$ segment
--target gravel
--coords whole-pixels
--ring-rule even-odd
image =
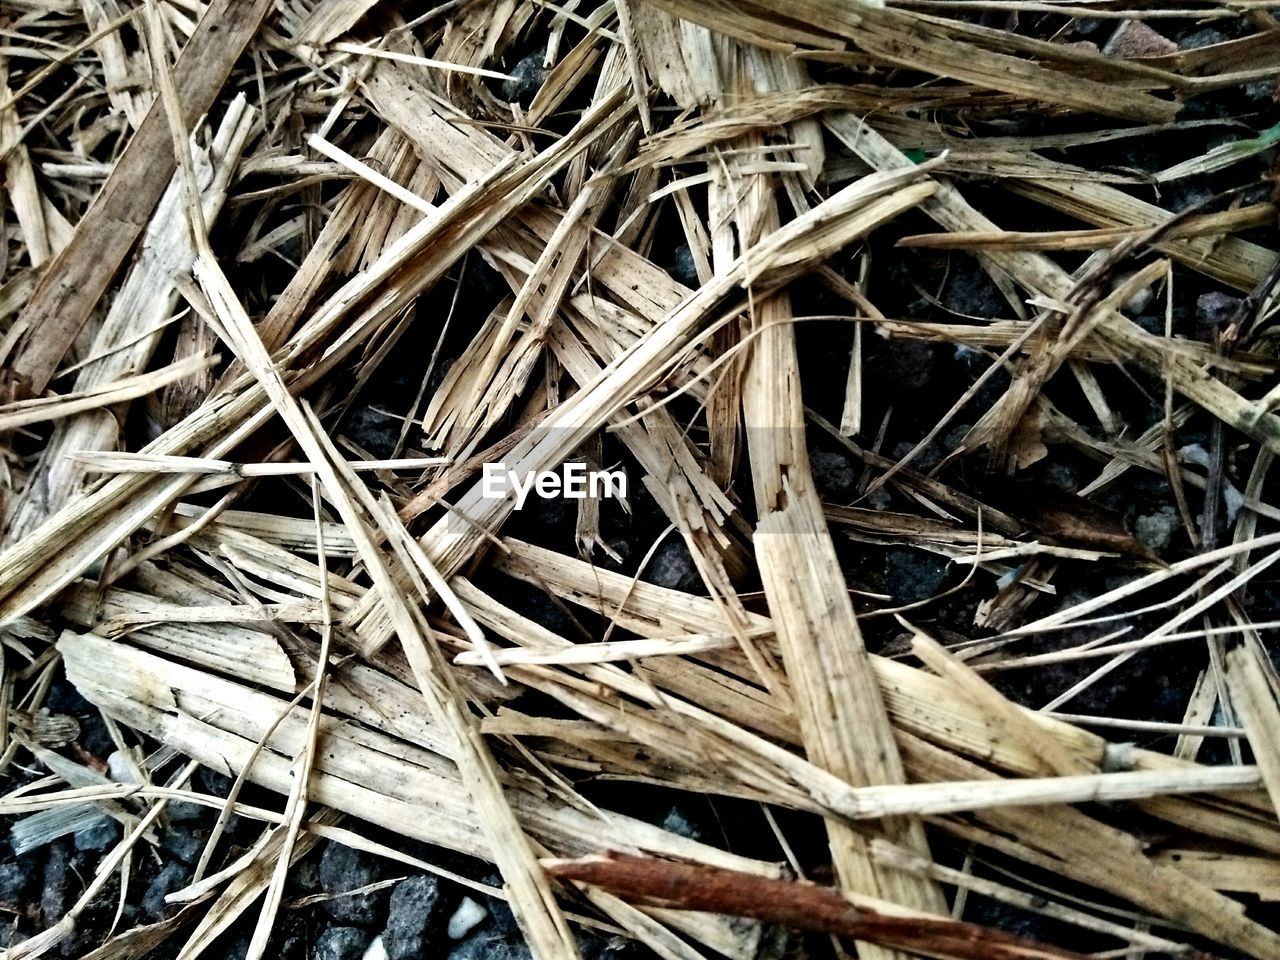
[[[1196,301],[1196,333],[1199,338],[1211,342],[1215,333],[1219,331],[1229,323],[1241,303],[1241,299],[1221,292],[1216,291],[1203,294]]]
[[[16,907],[26,902],[26,898],[30,890],[33,877],[31,871],[18,862],[10,861],[0,865],[0,902]]]
[[[188,867],[178,862],[170,862],[165,864],[149,885],[143,898],[141,906],[143,913],[154,919],[162,919],[170,906],[164,901],[167,895],[186,885],[188,874]]]
[[[642,575],[645,580],[663,587],[687,591],[697,586],[700,581],[695,564],[683,540],[673,534],[664,540],[646,566]]]
[[[1140,516],[1134,521],[1134,533],[1139,541],[1156,553],[1163,553],[1169,547],[1182,525],[1177,512],[1173,507],[1166,506],[1153,513]]]
[[[818,449],[810,452],[811,470],[816,486],[826,499],[841,502],[848,501],[854,495],[859,477],[859,472],[847,457],[835,452]]]
[[[178,827],[169,830],[162,836],[161,845],[163,849],[185,863],[194,863],[199,856],[204,846],[204,841],[190,830],[182,827]]]
[[[114,818],[104,816],[98,822],[79,831],[74,834],[74,845],[77,851],[91,851],[98,852],[106,850],[118,842],[123,833],[119,824]]]
[[[391,894],[387,922],[382,935],[383,945],[390,960],[411,960],[422,955],[431,933],[441,925],[443,915],[439,882],[434,876],[423,875],[408,878],[396,886]]]
[[[57,841],[50,845],[43,873],[43,886],[40,899],[40,909],[46,925],[50,925],[60,920],[65,913],[70,899],[69,883],[74,876],[69,868],[70,855],[66,839]]]
[[[703,833],[694,823],[679,807],[672,806],[661,823],[662,829],[686,838],[699,841],[703,839]]]
[[[375,883],[381,878],[377,859],[367,854],[336,842],[328,842],[321,857],[319,875],[321,889],[333,899],[325,901],[325,908],[333,918],[347,923],[372,924],[377,921],[387,897],[386,892],[381,890],[344,896],[335,896]]]
[[[368,932],[358,927],[346,926],[333,926],[325,930],[317,940],[313,953],[314,960],[361,960],[372,938]]]
[[[447,926],[447,936],[453,940],[459,940],[465,937],[489,916],[488,912],[483,905],[470,897],[464,897],[449,919]]]
[[[887,553],[885,564],[885,584],[892,591],[895,601],[902,603],[912,603],[927,599],[941,592],[945,588],[948,578],[947,559],[920,551],[902,548],[892,548]]]
[[[449,960],[531,960],[532,954],[523,941],[489,931],[481,931],[466,938],[451,949],[447,956]]]
[[[1009,310],[1004,297],[986,272],[974,261],[968,258],[953,258],[951,274],[942,295],[942,302],[947,309],[965,317],[998,318]]]
[[[502,81],[502,94],[510,102],[517,102],[527,107],[541,87],[548,73],[543,64],[546,52],[540,50],[529,54],[523,58],[508,72],[513,79]]]

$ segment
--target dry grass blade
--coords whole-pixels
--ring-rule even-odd
[[[7,356],[9,373],[21,390],[36,395],[42,393],[90,313],[142,231],[175,168],[165,110],[158,97],[84,220],[79,223],[72,241],[51,265],[17,322],[25,339]],[[205,12],[176,69],[177,99],[182,111],[181,126],[188,130],[213,102],[244,47],[253,37],[271,4],[266,0],[217,0]]]
[[[1033,960],[1077,960],[1081,955],[960,922],[905,910],[894,903],[792,881],[770,880],[736,872],[616,854],[568,861],[544,861],[551,875],[599,885],[626,898],[697,910],[707,910],[750,916],[801,929],[825,932],[935,957],[969,960],[992,957]]]

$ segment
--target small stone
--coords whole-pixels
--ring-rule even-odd
[[[187,883],[188,869],[185,865],[175,862],[168,862],[158,873],[147,888],[141,905],[144,913],[157,920],[164,916],[169,905],[165,902],[165,897],[183,887]]]
[[[448,952],[448,960],[531,960],[532,954],[522,939],[510,938],[490,932],[479,932],[461,941]]]
[[[810,452],[811,471],[816,486],[826,499],[841,502],[847,501],[854,493],[860,475],[847,457],[835,452],[817,449]]]
[[[421,875],[406,879],[396,886],[391,894],[387,922],[382,935],[383,945],[389,960],[411,960],[422,955],[427,943],[429,931],[439,923],[441,906],[438,880],[433,876]]]
[[[941,447],[948,455],[961,448],[966,438],[972,429],[972,425],[968,423],[960,423],[949,429],[941,439]]]
[[[367,932],[357,927],[335,926],[325,930],[316,941],[313,953],[314,960],[359,960],[363,958],[371,938]]]
[[[202,767],[197,771],[196,778],[207,793],[220,797],[226,797],[233,784],[232,778],[219,772],[206,767]]]
[[[683,540],[670,534],[662,543],[646,565],[641,576],[650,583],[673,589],[688,591],[696,586],[701,582],[694,562]]]
[[[1152,300],[1154,294],[1151,286],[1147,285],[1134,292],[1125,302],[1122,307],[1123,311],[1130,316],[1135,316],[1141,314]],[[1118,288],[1127,283],[1133,275],[1131,272],[1117,276],[1113,287]]]
[[[954,263],[942,297],[943,305],[949,310],[962,316],[993,319],[1007,312],[1008,308],[1004,297],[985,270],[971,259]]]
[[[1227,35],[1218,30],[1211,28],[1206,28],[1194,32],[1183,37],[1178,42],[1178,47],[1185,50],[1203,47],[1225,42],[1230,39]]]
[[[1076,19],[1070,33],[1077,37],[1094,37],[1099,35],[1114,22],[1097,18],[1083,17]]]
[[[1196,305],[1196,331],[1198,336],[1207,341],[1212,341],[1213,336],[1228,325],[1239,307],[1242,299],[1217,291],[1199,295]]]
[[[909,469],[925,473],[930,471],[941,463],[943,454],[936,444],[931,443],[924,446],[907,465]],[[917,443],[904,441],[896,444],[892,452],[892,457],[896,462],[900,462],[908,456],[915,447]]]
[[[448,921],[447,934],[450,939],[459,940],[466,936],[488,916],[488,912],[485,907],[470,897],[464,897]]]
[[[907,341],[893,341],[880,357],[875,358],[875,380],[886,389],[894,391],[919,389],[927,385],[931,378],[936,362],[936,353],[933,344]]]
[[[372,941],[364,953],[361,960],[388,960],[387,953],[383,942],[383,938],[379,936]]]
[[[486,897],[486,903],[491,922],[485,925],[485,932],[492,938],[504,936],[515,938],[520,937],[520,930],[509,904],[506,900],[495,897]],[[491,887],[500,888],[504,885],[500,873],[492,873],[481,880]],[[476,933],[469,939],[474,939],[482,934]]]
[[[701,285],[692,253],[688,244],[681,244],[674,249],[672,264],[670,270],[672,277],[685,286],[695,290]]]
[[[864,508],[882,512],[890,510],[893,505],[892,495],[883,486],[877,487],[857,501],[856,505]]]
[[[62,919],[66,912],[69,894],[68,888],[70,871],[68,846],[64,840],[50,845],[43,873],[43,885],[40,902],[41,914],[45,926],[50,926]]]
[[[1178,51],[1178,45],[1142,22],[1134,20],[1126,20],[1121,23],[1103,49],[1103,54],[1128,59],[1135,59],[1167,55]]]
[[[319,865],[316,859],[312,857],[305,858],[293,868],[291,876],[294,883],[301,891],[312,892],[320,890]]]
[[[124,754],[120,750],[115,750],[107,758],[107,771],[109,778],[118,783],[132,783],[136,780],[132,768]]]
[[[545,51],[537,51],[524,57],[508,72],[512,78],[503,82],[502,92],[507,101],[528,105],[541,87],[549,71],[543,66]]]
[[[888,551],[885,569],[885,587],[899,603],[912,603],[927,599],[941,592],[945,587],[948,578],[947,563],[946,559],[923,551],[903,548],[894,548]]]
[[[163,837],[161,843],[162,848],[171,853],[184,863],[192,863],[198,858],[204,847],[204,842],[189,830],[181,827],[170,829]]]
[[[0,865],[0,901],[14,907],[24,903],[33,879],[31,871],[17,862],[10,861]]]
[[[120,839],[122,832],[120,825],[116,820],[108,816],[103,816],[98,822],[79,831],[74,834],[74,844],[76,849],[80,851],[103,851],[114,845]]]
[[[1169,211],[1182,212],[1194,207],[1199,209],[1205,206],[1214,199],[1215,193],[1200,183],[1194,178],[1185,178],[1165,184],[1161,194],[1161,202]]]
[[[1172,507],[1166,506],[1153,513],[1140,516],[1134,521],[1134,531],[1138,540],[1154,552],[1161,553],[1168,549],[1175,535],[1181,527],[1181,521],[1176,510]]]
[[[1143,314],[1134,318],[1134,322],[1145,331],[1153,336],[1164,337],[1166,332],[1166,322],[1164,317],[1153,314]]]
[[[370,924],[376,922],[381,904],[385,901],[385,891],[375,891],[342,896],[338,895],[376,883],[380,879],[377,863],[371,856],[337,842],[329,842],[322,855],[320,866],[320,882],[322,890],[332,898],[325,901],[325,908],[335,919],[350,923]]]
[[[1080,480],[1077,472],[1071,465],[1057,461],[1052,461],[1047,464],[1042,472],[1042,479],[1049,484],[1067,492],[1073,493],[1080,487]]]
[[[213,813],[210,809],[192,801],[180,800],[171,800],[166,807],[166,813],[170,823],[189,823],[204,819],[207,811],[209,816]]]
[[[346,422],[346,433],[353,441],[376,458],[389,458],[399,438],[403,422],[399,419],[367,405],[356,408]]]
[[[693,840],[702,840],[702,831],[690,821],[678,807],[673,806],[668,811],[661,825],[663,830]]]
[[[1277,95],[1280,91],[1275,80],[1271,79],[1266,79],[1243,85],[1241,89],[1245,99],[1263,106],[1268,106],[1280,99]]]

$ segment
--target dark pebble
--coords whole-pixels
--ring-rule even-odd
[[[316,942],[313,954],[314,960],[361,960],[371,940],[370,934],[357,927],[340,927],[336,926],[325,929]]]
[[[390,960],[412,960],[423,955],[430,933],[439,929],[443,919],[438,879],[428,874],[407,878],[395,887],[391,895],[387,923],[383,933],[383,945]]]
[[[293,882],[299,889],[308,892],[314,892],[320,890],[319,864],[315,857],[309,857],[304,859],[293,868],[290,875]]]
[[[1240,298],[1216,291],[1200,295],[1196,303],[1196,331],[1199,338],[1211,343],[1215,333],[1220,331],[1230,322],[1241,302]]]
[[[352,441],[368,452],[375,458],[389,458],[398,440],[403,421],[367,406],[363,406],[355,410],[347,420],[346,433]]]
[[[104,816],[100,821],[75,833],[73,838],[75,848],[80,851],[103,851],[116,844],[122,835],[120,824],[113,818]]]
[[[681,244],[674,249],[672,263],[670,269],[671,276],[685,286],[695,290],[700,284],[694,259],[688,244]]]
[[[852,497],[856,489],[859,476],[859,471],[849,458],[839,453],[822,450],[812,450],[810,456],[812,476],[819,491],[826,499],[838,502],[845,502]]]
[[[881,385],[896,391],[920,389],[930,381],[934,369],[936,353],[931,344],[908,341],[894,341],[884,353],[875,359],[875,378]]]
[[[692,840],[703,840],[702,832],[684,812],[678,807],[673,806],[668,811],[661,825],[664,830]]]
[[[1174,212],[1181,212],[1198,205],[1206,205],[1214,196],[1214,192],[1198,182],[1196,178],[1179,179],[1162,186],[1161,203],[1167,209]]]
[[[212,820],[216,815],[211,809],[190,801],[182,800],[172,800],[166,806],[165,811],[170,823],[189,823],[199,821],[207,817]]]
[[[1152,513],[1137,517],[1134,526],[1134,534],[1141,543],[1156,553],[1163,553],[1170,545],[1183,525],[1176,509],[1168,505]]]
[[[202,767],[197,771],[196,778],[205,792],[218,797],[226,797],[229,792],[234,781],[231,777],[206,767]]]
[[[927,599],[941,592],[945,587],[948,579],[947,560],[924,551],[893,547],[887,554],[885,564],[885,586],[897,602],[911,603]]]
[[[365,853],[335,842],[330,842],[326,847],[321,858],[319,875],[322,891],[331,896],[364,887],[380,880],[380,873],[376,859]],[[378,891],[336,897],[325,902],[325,908],[335,919],[350,923],[371,924],[377,921],[381,906],[386,902],[386,891]]]
[[[28,868],[17,862],[11,861],[0,865],[0,901],[11,906],[18,907],[24,904],[33,880],[32,872]]]
[[[170,906],[164,901],[167,895],[183,887],[187,883],[188,869],[185,865],[175,862],[168,862],[157,874],[148,887],[142,901],[142,910],[152,918],[159,919],[164,917]]]
[[[941,463],[943,456],[943,452],[935,443],[929,443],[923,448],[908,465],[912,469],[926,474]],[[892,458],[900,463],[916,446],[915,442],[904,441],[894,446]]]
[[[169,830],[162,838],[161,844],[164,849],[185,863],[193,863],[199,856],[204,846],[204,841],[189,830],[181,827],[177,827]]]
[[[548,72],[543,66],[545,51],[537,51],[524,57],[508,72],[513,79],[503,81],[502,88],[503,96],[510,102],[516,102],[527,106],[539,90]]]
[[[489,922],[483,921],[470,936],[458,942],[460,946],[470,940],[486,938],[496,940],[504,936],[518,939],[521,935],[513,913],[507,901],[494,897],[486,897],[484,904],[489,914]],[[492,873],[481,879],[485,884],[497,888],[503,888],[503,881],[500,873]]]
[[[1211,28],[1205,28],[1186,35],[1178,40],[1178,46],[1183,49],[1194,49],[1224,42],[1230,39],[1227,35],[1218,30]]]
[[[952,269],[942,295],[942,302],[947,309],[967,317],[996,318],[1008,312],[1008,307],[1002,294],[986,272],[974,260],[955,258],[952,264]]]
[[[1241,89],[1244,98],[1254,104],[1262,106],[1271,106],[1277,99],[1277,85],[1275,79],[1267,79],[1243,85]]]
[[[532,954],[522,938],[508,937],[492,931],[485,931],[470,936],[453,947],[448,954],[448,960],[531,960]]]
[[[693,560],[683,540],[673,534],[668,536],[647,563],[642,573],[643,579],[660,586],[686,591],[693,589],[701,582]]]
[[[70,869],[70,854],[66,840],[60,840],[50,845],[43,873],[43,887],[40,900],[41,914],[46,926],[59,922],[66,912],[70,896],[69,884],[75,876]]]

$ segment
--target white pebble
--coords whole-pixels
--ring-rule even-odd
[[[388,955],[384,945],[382,937],[378,936],[370,944],[363,955],[362,960],[388,960]]]
[[[1149,285],[1139,289],[1128,298],[1122,308],[1125,313],[1132,315],[1139,315],[1150,303],[1154,295],[1153,289]],[[1132,273],[1122,275],[1116,278],[1115,286],[1119,287],[1125,283],[1132,277]]]
[[[1228,480],[1224,480],[1223,497],[1226,510],[1226,521],[1228,526],[1234,525],[1240,510],[1244,504],[1244,495]]]
[[[107,768],[110,779],[118,783],[134,783],[136,779],[127,758],[117,749],[107,757]]]
[[[487,909],[476,901],[469,897],[465,896],[447,923],[447,935],[454,940],[462,939],[487,916]]]

